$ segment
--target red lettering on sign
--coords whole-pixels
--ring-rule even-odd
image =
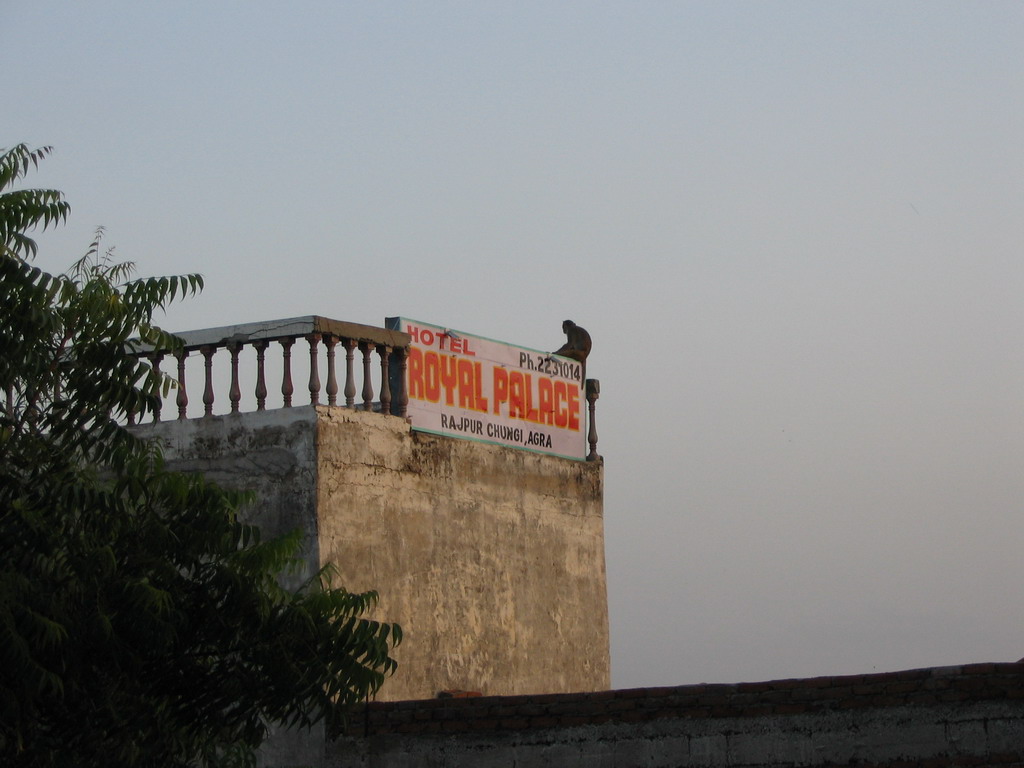
[[[488,408],[488,401],[482,394],[482,367],[480,362],[473,362],[474,374],[474,392],[475,410],[486,413]]]
[[[445,399],[446,405],[450,406],[454,405],[454,393],[458,382],[457,375],[457,359],[451,356],[443,355],[439,356],[441,371],[440,370],[441,383],[445,390]]]
[[[568,397],[568,387],[565,381],[556,381],[554,385],[554,420],[555,426],[562,428],[566,427],[568,423],[568,414],[566,405]]]
[[[408,353],[408,395],[410,399],[424,399],[423,367],[422,351],[416,347],[410,347]]]
[[[470,361],[463,359],[452,357],[453,362],[457,361],[458,369],[459,408],[475,409],[475,404],[473,398],[473,367]]]
[[[547,424],[552,424],[554,415],[553,392],[553,383],[551,379],[546,377],[541,377],[538,382],[539,402],[539,409],[541,422]]]
[[[440,362],[438,354],[431,350],[424,353],[424,377],[425,399],[430,402],[435,403],[439,402],[440,398]]]
[[[576,386],[567,387],[568,401],[568,428],[573,431],[580,431],[580,408],[579,391]]]
[[[509,398],[509,377],[507,369],[496,366],[493,370],[493,396],[494,400],[493,409],[493,413],[498,414],[500,411],[501,404],[507,402]]]
[[[523,418],[526,411],[526,406],[524,381],[523,374],[519,371],[510,371],[508,377],[508,386],[509,418]]]
[[[534,423],[539,423],[541,420],[538,410],[534,405],[533,400],[532,374],[525,374],[526,405],[526,410],[524,419]]]

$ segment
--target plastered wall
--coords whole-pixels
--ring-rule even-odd
[[[317,452],[319,459],[318,497],[320,558],[337,564],[349,589],[376,588],[381,594],[380,615],[402,624],[407,638],[397,653],[401,668],[381,693],[384,699],[424,698],[452,688],[502,694],[598,690],[610,685],[602,506],[602,468],[600,463],[584,463],[491,445],[411,432],[403,420],[344,409],[322,409],[318,423]]]
[[[340,584],[351,591],[378,590],[381,599],[374,618],[401,623],[406,639],[396,652],[400,667],[378,696],[380,700],[429,698],[446,689],[465,689],[496,695],[602,690],[610,685],[610,672],[603,531],[603,468],[600,462],[580,462],[502,447],[412,432],[404,419],[342,408],[304,407],[140,426],[140,433],[162,440],[173,467],[203,472],[224,485],[255,490],[259,502],[249,515],[273,534],[299,528],[307,533],[306,576],[322,563],[333,562],[341,573]]]
[[[297,529],[306,533],[304,548],[305,567],[289,579],[294,583],[300,583],[318,570],[320,556],[315,534],[317,529],[316,488],[317,467],[316,446],[317,412],[310,406],[204,419],[177,420],[132,427],[140,437],[158,440],[164,446],[164,453],[170,467],[177,470],[202,473],[222,486],[253,491],[256,504],[244,512],[247,519],[258,523],[266,537],[278,536]]]

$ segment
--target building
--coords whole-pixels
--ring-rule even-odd
[[[135,428],[162,441],[172,468],[200,471],[225,486],[255,490],[257,502],[248,515],[268,534],[303,531],[305,568],[293,578],[303,581],[328,562],[338,568],[340,585],[351,591],[377,590],[381,598],[374,618],[402,625],[405,640],[394,652],[400,668],[379,693],[380,700],[424,699],[452,689],[502,695],[604,690],[611,684],[603,532],[603,464],[596,454],[596,432],[586,461],[584,397],[577,398],[579,460],[494,443],[480,430],[466,439],[415,429],[404,385],[411,338],[407,333],[312,316],[184,333],[184,352],[176,359],[179,388],[154,422]],[[473,353],[466,335],[445,348],[453,359]],[[520,442],[543,430],[527,421],[524,409]],[[295,381],[308,382],[301,397],[295,394]],[[589,402],[592,423],[596,385]]]

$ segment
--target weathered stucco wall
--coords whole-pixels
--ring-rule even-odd
[[[259,501],[250,515],[272,535],[299,528],[307,534],[305,577],[326,561],[335,563],[341,574],[340,584],[352,591],[377,590],[382,597],[374,618],[401,623],[406,639],[396,652],[401,667],[380,692],[380,700],[428,698],[447,688],[468,689],[494,695],[603,690],[611,685],[603,533],[603,468],[600,462],[580,462],[496,446],[412,432],[404,419],[342,408],[304,407],[164,423],[135,428],[164,442],[168,459],[175,468],[200,471],[223,485],[254,490]]]
[[[246,512],[247,519],[260,525],[265,539],[299,530],[304,534],[301,570],[285,577],[285,582],[297,587],[320,569],[320,558],[317,540],[316,478],[318,473],[316,451],[317,411],[307,406],[204,419],[176,420],[132,427],[140,436],[161,441],[168,464],[175,470],[201,472],[223,486],[254,491],[256,504]],[[271,736],[261,749],[259,764],[265,766],[322,766],[325,739],[323,725],[317,725],[310,731],[290,731],[274,728]]]
[[[383,700],[425,698],[450,688],[505,694],[601,690],[610,686],[610,672],[603,530],[603,469],[600,463],[584,463],[491,445],[411,432],[404,420],[351,410],[322,408],[318,424],[318,502],[321,558],[337,564],[349,589],[377,589],[381,595],[379,617],[402,624],[406,639],[396,653],[401,667],[380,693]]]
[[[305,533],[304,553],[306,565],[303,571],[294,575],[291,580],[298,584],[320,569],[319,552],[315,537],[317,526],[316,493],[317,462],[316,453],[316,410],[311,407],[297,407],[206,419],[177,420],[132,427],[137,435],[161,441],[169,466],[176,470],[201,472],[221,486],[254,491],[256,504],[246,512],[246,518],[259,524],[265,537],[279,536],[298,529]]]

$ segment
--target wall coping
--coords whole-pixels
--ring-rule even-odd
[[[403,332],[375,326],[336,320],[316,315],[294,317],[187,331],[174,334],[182,340],[186,348],[197,349],[203,346],[221,347],[233,342],[246,343],[262,340],[276,340],[303,337],[313,333],[335,336],[354,340],[358,342],[369,342],[399,348],[409,346],[410,336]]]
[[[704,719],[749,718],[874,708],[917,707],[999,700],[1018,700],[1024,703],[1024,663],[985,663],[880,673],[729,684],[703,684],[559,694],[430,699],[413,701],[371,702],[354,710],[346,735],[359,738],[390,734],[438,734],[523,731],[616,723],[639,723],[668,718]]]

